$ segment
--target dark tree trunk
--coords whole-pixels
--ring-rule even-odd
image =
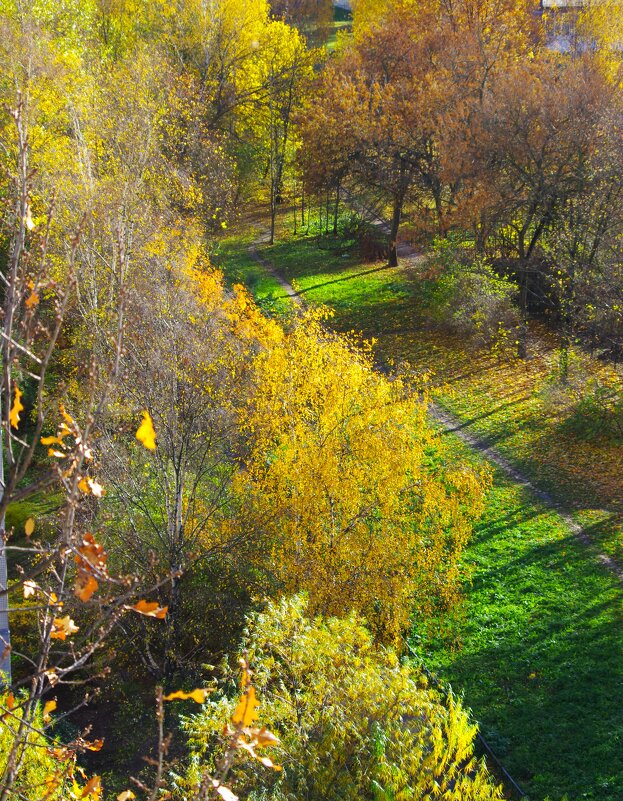
[[[390,266],[394,267],[398,266],[397,241],[402,212],[402,208],[404,199],[402,195],[397,195],[394,199],[393,209],[390,233],[388,262]]]

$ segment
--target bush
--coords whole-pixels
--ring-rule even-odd
[[[251,618],[243,649],[256,669],[254,684],[261,702],[259,723],[280,737],[280,744],[271,749],[270,758],[282,766],[281,772],[269,771],[248,759],[235,762],[230,779],[235,792],[243,799],[330,801],[355,801],[389,799],[464,801],[497,801],[502,798],[482,763],[475,760],[473,746],[476,729],[459,701],[451,696],[445,701],[428,685],[425,677],[401,662],[393,650],[376,647],[368,631],[354,614],[347,618],[309,619],[304,596],[269,605],[264,613]],[[201,765],[218,762],[220,735],[237,702],[225,696],[206,704],[203,712],[184,721],[193,747],[193,764],[181,786],[182,798],[190,797],[200,780]]]
[[[435,242],[433,254],[429,260],[432,285],[429,295],[429,310],[435,322],[456,334],[470,338],[478,345],[487,345],[509,339],[517,328],[519,319],[515,303],[516,286],[508,279],[497,275],[489,263],[481,258],[475,258],[464,248],[458,248],[454,242],[446,239]]]

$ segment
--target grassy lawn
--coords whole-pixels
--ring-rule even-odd
[[[584,547],[571,535],[554,512],[540,504],[528,491],[509,482],[501,472],[496,471],[486,510],[466,555],[466,569],[471,575],[466,583],[465,604],[458,626],[459,648],[440,637],[414,635],[414,645],[429,667],[462,694],[479,722],[484,736],[514,778],[533,799],[570,800],[613,801],[620,798],[623,775],[623,710],[616,700],[623,686],[623,605],[620,586],[588,556]],[[461,458],[475,458],[450,436],[450,452]]]
[[[623,685],[623,610],[620,584],[594,560],[555,514],[497,470],[485,515],[466,554],[465,606],[450,637],[415,631],[413,644],[437,673],[465,697],[490,744],[532,799],[612,801],[620,799],[623,780],[623,707],[618,703]],[[277,244],[261,249],[309,303],[327,304],[334,310],[333,324],[340,330],[356,330],[376,339],[380,360],[408,362],[415,371],[432,373],[436,399],[576,510],[602,548],[621,555],[620,534],[616,524],[623,505],[622,446],[600,441],[588,443],[565,432],[559,420],[565,409],[555,399],[556,350],[547,337],[534,337],[533,358],[526,363],[473,349],[426,324],[417,287],[417,266],[409,271],[362,263],[354,256],[309,238],[293,237],[283,230]],[[256,275],[257,265],[246,263],[246,241],[229,239],[230,267],[222,259],[229,279]],[[447,436],[450,458],[474,458],[455,437]],[[579,359],[573,370],[602,369]],[[257,278],[255,291],[269,292]]]

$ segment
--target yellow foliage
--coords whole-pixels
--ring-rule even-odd
[[[429,449],[440,448],[426,422],[426,402],[401,380],[390,380],[374,372],[370,355],[358,348],[353,340],[326,333],[319,313],[311,313],[288,334],[256,357],[256,389],[248,408],[245,423],[253,447],[244,472],[238,477],[238,490],[248,507],[239,524],[258,528],[266,539],[269,565],[286,592],[308,591],[313,610],[326,614],[342,614],[354,608],[366,616],[379,637],[392,639],[407,627],[415,604],[424,614],[435,606],[450,607],[457,599],[460,555],[470,533],[470,517],[481,510],[484,478],[464,468],[428,470]]]

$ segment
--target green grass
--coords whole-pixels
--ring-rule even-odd
[[[616,701],[623,687],[623,606],[620,587],[606,571],[597,565],[552,510],[542,505],[527,490],[510,482],[500,471],[496,471],[486,510],[464,558],[469,574],[459,629],[460,648],[452,647],[442,636],[414,638],[415,646],[428,666],[463,695],[480,723],[482,733],[506,767],[532,799],[589,799],[593,801],[619,800],[623,771],[623,709]],[[454,438],[449,438],[452,456],[463,459],[474,458]]]
[[[623,682],[623,620],[620,585],[570,533],[559,517],[523,488],[511,483],[497,470],[485,514],[464,557],[467,575],[464,609],[453,627],[452,640],[441,635],[448,627],[440,623],[437,634],[414,636],[414,645],[441,678],[463,693],[490,744],[532,799],[610,801],[620,799],[623,782],[623,709],[619,703]],[[307,302],[325,304],[334,309],[333,323],[338,330],[356,330],[378,339],[377,351],[382,360],[407,360],[417,371],[436,371],[437,400],[470,423],[470,428],[487,438],[563,498],[576,497],[578,517],[588,524],[597,542],[614,550],[612,510],[590,506],[597,493],[570,469],[561,479],[554,466],[536,459],[530,464],[530,452],[545,435],[542,397],[531,398],[530,387],[545,385],[552,365],[545,358],[528,366],[473,351],[425,324],[415,277],[380,265],[366,265],[325,241],[321,249],[313,239],[289,236],[263,252],[298,289]],[[478,459],[455,438],[446,435],[451,459]],[[552,447],[546,438],[539,446],[548,452]]]
[[[265,312],[272,315],[281,316],[288,314],[291,308],[290,302],[283,288],[275,277],[268,272],[250,255],[249,250],[255,236],[254,232],[249,232],[244,235],[234,235],[222,240],[219,244],[218,250],[212,255],[212,260],[223,272],[226,281],[229,286],[238,283],[243,284],[251,291],[259,305]]]

